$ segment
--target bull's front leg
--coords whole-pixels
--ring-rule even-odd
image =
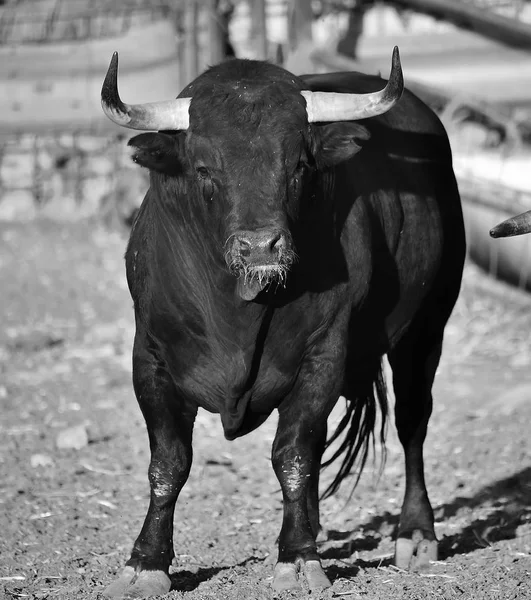
[[[274,441],[272,455],[272,464],[281,486],[283,498],[283,521],[279,539],[279,552],[274,574],[273,587],[277,592],[300,589],[300,577],[304,576],[310,590],[324,589],[332,585],[322,569],[317,550],[316,537],[319,530],[318,495],[317,491],[319,470],[326,434],[326,423],[328,412],[323,405],[321,399],[321,403],[308,401],[304,403],[292,401],[280,409],[277,433]]]
[[[142,529],[134,544],[131,556],[119,577],[105,589],[104,595],[114,598],[143,598],[167,593],[171,586],[168,571],[174,556],[173,541],[173,522],[175,505],[179,493],[188,477],[192,461],[192,431],[197,409],[185,405],[177,396],[174,385],[168,373],[146,347],[143,340],[137,333],[133,354],[133,380],[135,392],[146,422],[150,442],[151,458],[149,467],[150,503]]]

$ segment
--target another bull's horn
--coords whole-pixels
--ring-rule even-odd
[[[324,122],[354,120],[362,119],[382,114],[391,109],[398,101],[402,94],[404,85],[398,47],[394,46],[391,73],[387,84],[383,90],[377,92],[362,94],[355,94],[328,92],[322,92],[302,91],[301,94],[306,98],[308,122]]]
[[[507,237],[521,235],[531,232],[531,211],[527,211],[517,216],[507,219],[490,230],[490,235],[494,238]]]
[[[189,116],[188,111],[191,98],[181,98],[169,101],[131,105],[123,103],[120,98],[117,85],[118,59],[118,53],[114,52],[102,87],[101,100],[103,111],[110,120],[121,126],[137,130],[150,130],[154,131],[165,130],[178,130],[187,129],[189,125]]]

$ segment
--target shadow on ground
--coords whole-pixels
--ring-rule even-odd
[[[531,523],[531,468],[526,468],[508,477],[495,482],[483,488],[476,494],[470,497],[456,497],[452,502],[436,507],[435,512],[439,523],[458,516],[465,524],[457,534],[443,536],[439,544],[439,556],[441,560],[460,554],[466,554],[483,547],[487,547],[498,541],[517,538],[517,528],[526,523]],[[380,530],[393,528],[395,538],[399,515],[387,512],[382,515],[376,516],[359,527],[356,539],[352,539],[353,532],[348,532],[331,530],[321,554],[323,558],[345,560],[357,552],[370,551],[377,548],[382,538]],[[374,565],[370,562],[359,566],[376,566],[390,563],[390,558],[383,561],[377,560]],[[467,520],[473,511],[482,515],[467,524]],[[343,542],[327,548],[328,543],[338,542]],[[352,575],[352,569],[348,569],[348,575]],[[360,538],[359,531],[363,534]]]
[[[195,572],[183,570],[174,573],[170,575],[171,581],[171,591],[188,592],[194,590],[202,583],[211,579],[216,575],[224,571],[228,571],[237,567],[242,567],[250,564],[264,561],[268,557],[260,558],[253,556],[235,564],[204,568],[200,568]]]

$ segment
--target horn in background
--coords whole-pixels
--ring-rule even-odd
[[[506,237],[521,235],[531,232],[531,211],[527,211],[517,216],[507,219],[490,230],[490,235],[495,238]]]
[[[301,94],[306,98],[308,122],[324,122],[354,120],[362,119],[382,114],[391,109],[399,100],[403,92],[404,84],[398,47],[396,45],[393,51],[391,73],[387,84],[382,91],[363,94],[355,94],[328,92],[322,92],[302,91]]]
[[[121,126],[138,130],[178,130],[187,129],[189,125],[189,116],[188,111],[191,98],[182,98],[161,102],[129,105],[122,102],[119,95],[117,84],[118,60],[118,53],[114,52],[101,90],[101,100],[103,111],[110,120]]]

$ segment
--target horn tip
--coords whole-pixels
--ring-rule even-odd
[[[392,56],[392,70],[395,71],[399,71],[402,75],[402,71],[401,62],[399,48],[398,46],[394,46]]]
[[[489,235],[494,238],[501,238],[517,236],[525,234],[529,232],[529,229],[514,222],[514,219],[510,219],[498,224],[489,231]]]
[[[118,52],[115,51],[112,56],[101,90],[101,103],[107,115],[107,109],[114,110],[123,110],[123,105],[118,92],[117,82],[118,62]]]
[[[404,89],[404,79],[403,74],[398,46],[394,46],[393,50],[392,59],[391,71],[388,82],[389,95],[392,96],[401,97]]]
[[[498,224],[489,231],[490,236],[496,238],[517,236],[531,233],[531,211],[527,211],[514,217],[512,217]]]
[[[117,71],[118,67],[118,53],[116,50],[112,55],[108,70],[109,72],[113,71]]]

